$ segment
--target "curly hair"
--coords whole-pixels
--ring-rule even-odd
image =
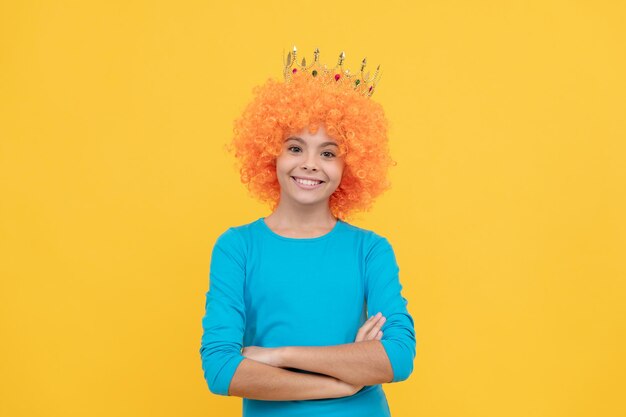
[[[276,174],[276,157],[281,154],[284,140],[288,135],[302,130],[306,127],[315,135],[320,124],[324,124],[328,135],[336,140],[339,148],[338,157],[343,157],[345,163],[341,183],[329,199],[330,210],[334,216],[345,221],[351,218],[354,212],[370,210],[376,198],[391,187],[387,175],[388,167],[398,165],[389,154],[387,133],[388,125],[382,106],[368,97],[358,93],[347,84],[320,81],[321,75],[317,77],[302,72],[294,74],[289,82],[280,82],[272,78],[253,89],[253,99],[246,107],[240,117],[234,121],[234,136],[231,143],[226,145],[226,150],[234,154],[239,163],[240,182],[247,185],[250,194],[262,202],[269,203],[273,212],[280,200],[280,186]]]

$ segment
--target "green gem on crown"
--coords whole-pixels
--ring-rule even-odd
[[[312,73],[312,74],[314,77],[317,76],[318,72],[317,74],[317,70],[313,70]]]
[[[359,86],[358,85],[360,84],[360,80],[358,78],[355,82],[355,85]]]

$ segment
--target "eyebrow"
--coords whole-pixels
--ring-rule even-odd
[[[294,140],[306,145],[306,142],[302,139],[298,137],[293,136],[288,138],[283,142],[286,142],[290,140]],[[333,142],[325,142],[319,145],[322,147],[329,145],[337,146],[338,147],[337,143]]]

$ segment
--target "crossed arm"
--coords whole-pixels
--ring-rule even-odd
[[[246,357],[237,369],[230,384],[229,395],[266,400],[296,400],[343,397],[355,394],[365,385],[372,385],[391,381],[392,377],[391,368],[383,347],[377,340],[343,345],[314,347],[284,347],[282,367],[277,367]],[[296,368],[318,373],[322,375],[299,373],[283,369],[283,367]]]
[[[361,327],[354,343],[329,346],[291,346],[275,348],[267,348],[252,346],[242,349],[245,358],[237,369],[230,384],[229,395],[258,399],[286,400],[328,398],[333,398],[351,395],[359,391],[363,386],[391,382],[393,375],[391,364],[383,346],[379,340],[382,336],[380,329],[385,320],[383,316],[378,317],[374,316]],[[316,373],[321,375],[298,373],[280,368],[295,368]]]

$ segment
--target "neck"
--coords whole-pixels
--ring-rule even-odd
[[[283,201],[281,201],[271,215],[265,219],[270,219],[274,224],[282,227],[295,228],[301,228],[328,227],[332,226],[336,223],[336,219],[332,214],[328,205],[308,206],[299,205],[295,207]]]

